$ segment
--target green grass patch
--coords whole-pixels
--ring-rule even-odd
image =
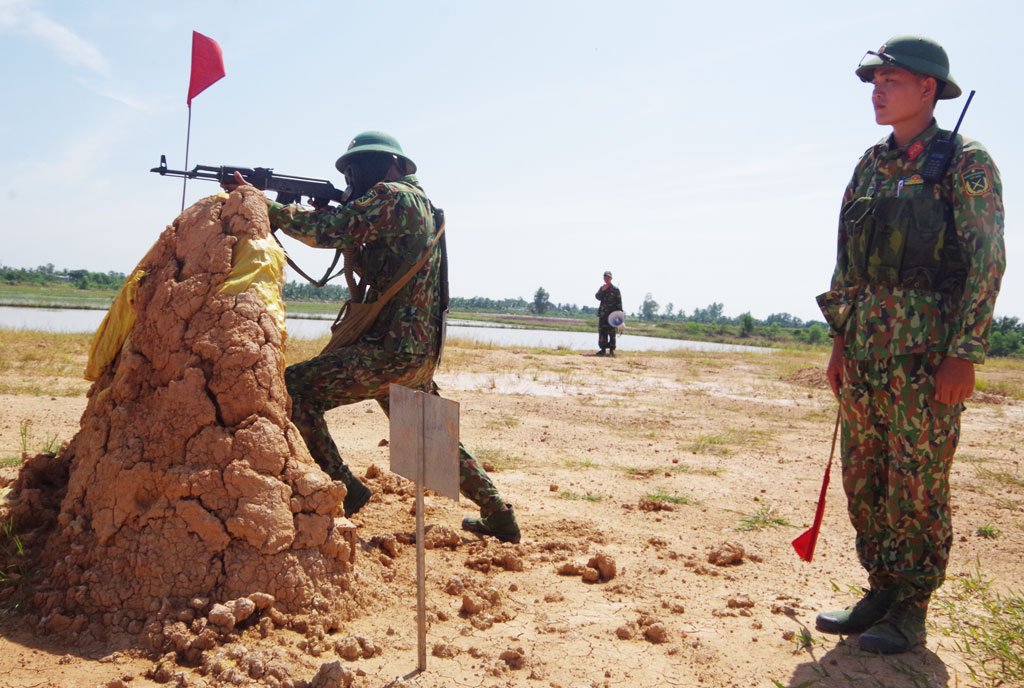
[[[696,498],[684,495],[666,493],[663,489],[658,489],[656,492],[645,495],[644,498],[673,504],[688,505],[700,505],[703,503]]]
[[[967,453],[962,453],[958,452],[955,457],[957,461],[960,461],[968,463],[984,463],[994,460],[990,458]]]
[[[0,603],[3,613],[11,613],[21,607],[29,597],[36,572],[30,565],[20,538],[14,530],[13,520],[8,518],[0,529]]]
[[[562,462],[564,467],[573,470],[582,470],[596,468],[600,465],[588,459],[578,460],[566,459]]]
[[[0,329],[0,386],[0,394],[23,394],[37,396],[78,396],[86,392],[90,384],[82,378],[86,362],[91,335],[82,333],[55,333],[27,330]]]
[[[0,458],[0,468],[4,468],[21,465],[22,461],[21,456],[14,456],[12,457]]]
[[[776,515],[775,508],[769,505],[764,505],[757,512],[744,516],[741,520],[741,524],[736,529],[740,531],[750,531],[761,530],[768,527],[787,526],[794,526],[784,519]]]
[[[482,462],[487,462],[492,465],[496,471],[514,470],[523,466],[523,460],[519,457],[508,454],[505,450],[499,448],[497,449],[485,449],[479,450],[475,453],[475,457]]]
[[[684,463],[678,463],[666,468],[665,472],[676,474],[699,475],[716,477],[725,472],[722,468],[706,468],[694,467]]]
[[[1002,534],[1000,530],[994,526],[990,525],[983,525],[976,528],[975,534],[980,537],[988,539],[993,539],[997,538]]]
[[[652,477],[659,469],[651,468],[647,468],[628,466],[630,467],[622,467],[621,470],[628,476],[640,478]]]
[[[28,419],[24,419],[19,422],[19,431],[21,447],[22,452],[30,451],[32,440],[31,428],[32,422]],[[47,435],[39,447],[39,451],[43,453],[52,453],[56,454],[60,448],[61,443],[58,439],[56,434],[51,435]]]
[[[709,454],[721,456],[726,456],[732,452],[726,445],[726,437],[721,434],[715,434],[711,435],[703,434],[699,434],[691,443],[685,446],[685,449],[700,454]]]
[[[1019,591],[1001,595],[992,590],[992,581],[985,579],[977,566],[974,574],[965,575],[949,582],[933,600],[933,610],[940,612],[931,616],[931,620],[953,643],[953,647],[966,664],[973,680],[988,685],[1021,685],[1024,680],[1024,598]]]
[[[19,307],[107,310],[117,294],[117,290],[81,289],[71,285],[31,286],[12,285],[0,285],[0,305]]]
[[[1001,484],[1005,486],[1024,487],[1024,477],[1007,471],[990,469],[982,466],[976,467],[977,476],[982,479],[993,481]]]
[[[582,494],[569,491],[564,491],[559,494],[561,498],[569,500],[580,500],[592,502],[599,502],[604,500],[602,496],[589,493]]]
[[[980,379],[976,381],[975,389],[981,392],[1016,400],[1024,400],[1024,384],[1009,380],[990,380]]]
[[[518,426],[521,421],[517,415],[504,413],[504,412],[495,417],[488,418],[485,424],[489,427],[494,428],[512,428]]]

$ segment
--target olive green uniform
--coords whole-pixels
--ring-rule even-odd
[[[940,133],[934,123],[902,149],[890,138],[870,148],[862,157],[843,198],[836,265],[830,291],[817,298],[831,329],[845,338],[843,381],[840,394],[843,478],[858,555],[873,588],[900,586],[903,597],[925,607],[931,592],[943,583],[952,537],[949,472],[958,439],[962,405],[946,405],[934,400],[937,366],[947,355],[983,364],[996,299],[1005,265],[1001,184],[998,170],[981,144],[958,136],[949,169],[937,183],[927,181],[922,168]]]
[[[394,383],[437,395],[437,387],[433,380],[441,334],[440,279],[440,251],[435,249],[425,264],[384,307],[371,329],[355,344],[325,353],[285,369],[285,382],[293,401],[292,420],[301,432],[314,459],[330,475],[351,485],[354,477],[344,463],[326,425],[324,414],[330,408],[374,398],[388,414],[389,385]],[[435,234],[433,208],[413,174],[399,180],[381,182],[347,204],[311,211],[296,205],[269,203],[268,210],[272,226],[313,247],[359,249],[363,280],[370,285],[364,302],[373,302],[417,262]],[[459,443],[460,492],[480,507],[483,517],[499,511],[504,504],[495,487],[476,459]]]

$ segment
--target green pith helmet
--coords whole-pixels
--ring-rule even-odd
[[[959,97],[962,91],[950,75],[948,57],[943,47],[930,38],[914,35],[894,36],[876,51],[868,51],[855,72],[863,82],[872,82],[875,68],[884,67],[898,67],[919,74],[933,77],[939,81],[940,90],[938,99],[951,99]]]
[[[396,139],[387,133],[376,131],[366,131],[355,136],[350,142],[346,151],[336,162],[336,168],[344,174],[345,161],[349,159],[354,155],[365,152],[382,152],[394,154],[406,164],[406,173],[411,174],[415,172],[417,168],[416,164],[404,154],[400,145]]]

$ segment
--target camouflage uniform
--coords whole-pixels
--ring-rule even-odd
[[[620,289],[610,284],[598,290],[594,297],[601,302],[598,309],[599,327],[599,348],[603,351],[607,349],[614,351],[616,347],[616,328],[608,324],[608,314],[623,309]]]
[[[338,406],[374,398],[389,413],[389,384],[394,383],[433,394],[439,393],[433,378],[440,341],[441,319],[440,292],[440,251],[435,250],[421,270],[385,305],[373,326],[359,341],[286,368],[285,381],[293,402],[292,419],[302,434],[313,457],[328,474],[348,484],[354,478],[342,460],[325,423],[324,412]],[[365,302],[371,302],[413,266],[435,235],[432,206],[413,174],[396,181],[383,181],[346,205],[310,211],[299,206],[268,202],[271,225],[312,247],[350,249],[360,248],[362,275],[368,286]],[[484,470],[460,442],[460,492],[480,507],[484,517],[503,508],[503,501]]]
[[[900,587],[906,598],[922,607],[943,581],[952,539],[949,472],[958,439],[962,404],[946,405],[934,399],[936,370],[947,355],[983,364],[995,303],[1005,265],[1001,184],[998,170],[981,144],[958,136],[949,171],[934,185],[923,178],[921,167],[939,130],[934,122],[905,148],[898,148],[891,137],[870,148],[860,160],[843,198],[836,265],[830,291],[817,297],[831,329],[845,338],[843,381],[840,391],[843,479],[858,555],[873,588]]]

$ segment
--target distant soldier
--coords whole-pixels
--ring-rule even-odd
[[[601,302],[598,310],[599,326],[599,349],[598,356],[615,356],[616,340],[616,327],[609,324],[608,319],[609,314],[622,310],[621,291],[612,284],[612,275],[611,271],[605,271],[603,276],[604,282],[595,295],[596,299]]]
[[[898,36],[864,57],[855,74],[875,86],[871,95],[877,124],[892,126],[892,134],[864,153],[845,192],[839,226],[837,262],[830,291],[817,297],[834,339],[826,376],[840,403],[843,481],[860,561],[868,573],[869,590],[851,609],[818,614],[816,625],[820,632],[860,635],[859,648],[870,652],[900,653],[926,641],[926,612],[932,593],[943,583],[952,539],[949,472],[958,440],[963,402],[974,391],[975,365],[984,363],[995,302],[1005,265],[1001,179],[995,164],[981,144],[958,135],[947,148],[951,133],[939,129],[932,114],[937,100],[957,98],[961,91],[950,74],[947,54],[938,43],[919,36]],[[948,167],[934,164],[948,149]]]
[[[391,135],[374,131],[358,134],[335,164],[350,186],[348,202],[316,210],[268,201],[270,225],[313,247],[358,251],[360,272],[369,285],[363,302],[374,302],[426,255],[426,262],[384,307],[369,330],[354,344],[343,346],[287,367],[284,380],[293,401],[292,419],[302,435],[311,454],[324,471],[347,486],[344,509],[348,516],[363,508],[372,493],[345,465],[328,429],[323,413],[339,406],[373,398],[389,413],[389,385],[393,383],[433,394],[438,392],[433,376],[442,343],[442,293],[448,286],[443,283],[441,250],[428,248],[437,231],[433,207],[414,173],[417,167]],[[520,530],[510,504],[504,502],[485,471],[460,442],[459,446],[460,492],[480,507],[480,517],[463,519],[463,529],[519,543]]]

